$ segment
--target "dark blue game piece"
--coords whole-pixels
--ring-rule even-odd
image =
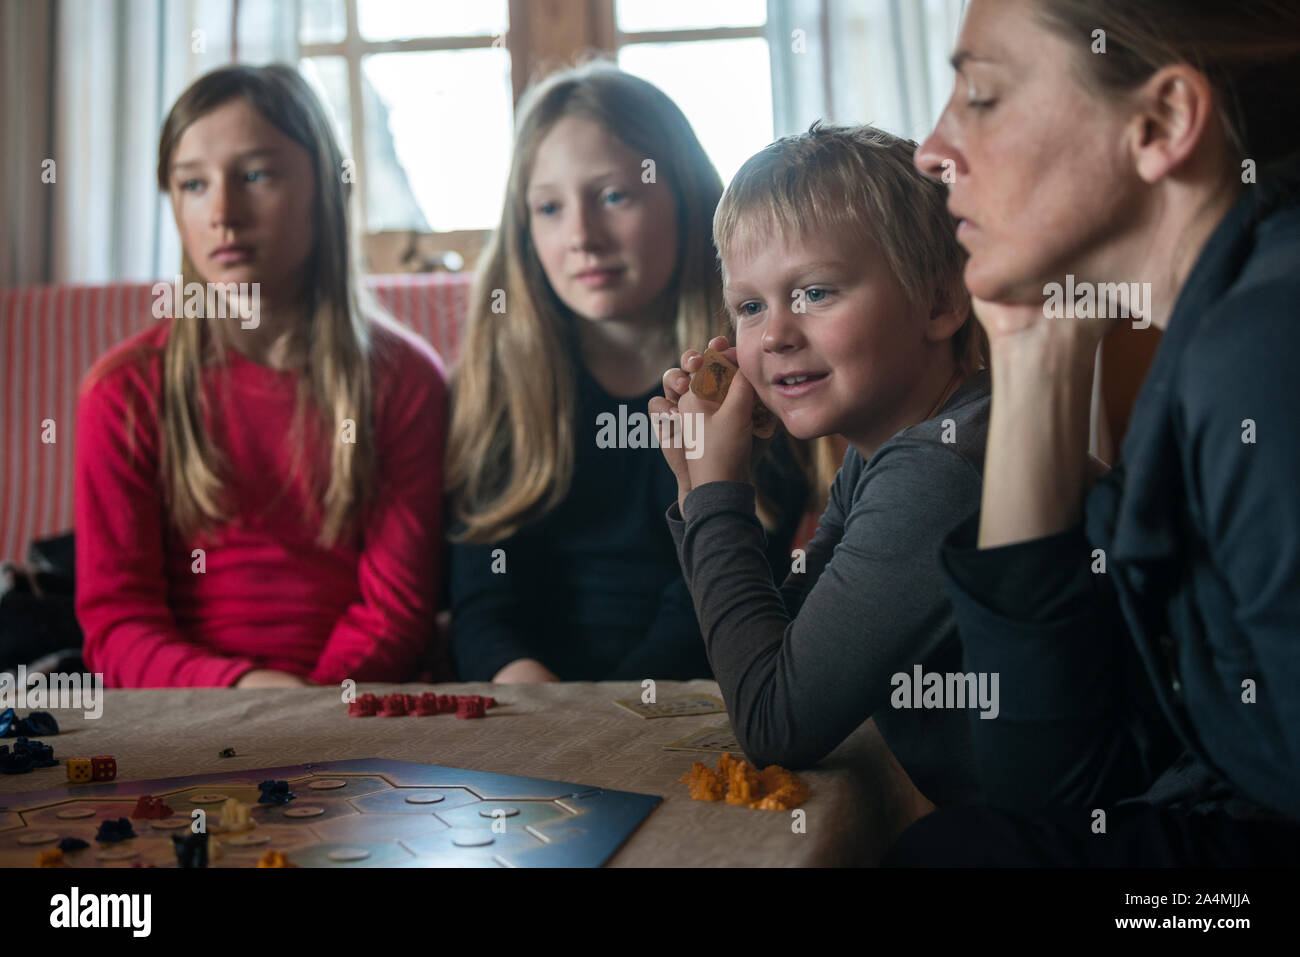
[[[106,819],[101,822],[95,840],[101,842],[114,843],[137,837],[128,818],[120,818],[115,821],[111,819]]]
[[[66,853],[81,850],[86,848],[90,845],[85,841],[75,837],[65,837],[59,843],[58,848]]]
[[[31,736],[50,736],[59,734],[59,727],[57,721],[51,713],[44,711],[33,711],[25,718],[18,722],[21,733]]]
[[[206,832],[172,836],[174,850],[180,868],[206,868],[208,864],[208,841]]]
[[[15,709],[11,707],[3,710],[0,714],[0,737],[12,737],[17,732],[12,730],[15,720]]]
[[[33,761],[31,755],[25,750],[15,750],[10,754],[7,747],[4,753],[0,754],[0,773],[9,775],[27,773],[33,770]]]
[[[259,784],[260,795],[257,803],[286,805],[295,798],[294,794],[288,790],[288,782],[283,780],[266,780]]]
[[[30,741],[26,738],[19,736],[13,750],[15,754],[24,754],[29,757],[33,768],[51,767],[59,764],[53,756],[53,748],[39,741]]]

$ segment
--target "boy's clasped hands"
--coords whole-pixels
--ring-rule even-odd
[[[736,371],[722,403],[706,400],[690,390],[691,377],[703,367],[703,354],[695,349],[682,353],[680,366],[667,370],[662,377],[664,396],[652,398],[648,408],[656,428],[661,451],[677,479],[679,508],[683,508],[686,497],[693,489],[708,483],[722,481],[751,482],[751,462],[761,455],[765,443],[754,436],[752,417],[756,396],[752,386],[740,371]],[[724,336],[710,340],[708,347],[736,363],[736,351]],[[684,430],[684,416],[693,416],[692,428]]]

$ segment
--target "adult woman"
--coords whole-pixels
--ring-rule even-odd
[[[934,132],[916,153],[919,167],[952,183],[949,205],[970,258],[965,275],[990,338],[994,388],[981,513],[952,534],[942,553],[970,670],[1001,673],[1001,718],[975,723],[986,794],[1007,812],[952,811],[923,820],[902,837],[892,862],[1218,864],[1294,860],[1300,838],[1300,504],[1300,450],[1289,436],[1299,404],[1300,331],[1294,323],[1300,236],[1295,106],[1278,95],[1300,81],[1300,13],[1284,2],[1174,3],[1163,0],[973,0],[957,46],[957,88]],[[1137,305],[1165,335],[1134,410],[1119,466],[1088,491],[1086,447],[1093,357],[1119,306]],[[1050,308],[1052,283],[1083,289],[1139,282],[1135,300],[1083,299],[1063,315]]]

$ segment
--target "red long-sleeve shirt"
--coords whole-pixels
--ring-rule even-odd
[[[86,378],[79,401],[76,458],[76,611],[86,636],[85,661],[110,687],[229,686],[255,667],[292,672],[317,682],[409,680],[433,636],[440,578],[442,474],[447,405],[446,375],[437,353],[414,336],[375,327],[374,406],[378,485],[373,504],[354,534],[325,549],[316,543],[321,510],[300,464],[294,479],[292,427],[298,373],[272,370],[228,349],[226,364],[202,370],[209,433],[224,460],[231,519],[210,534],[183,539],[165,512],[161,489],[161,351],[169,329],[169,320],[132,338],[102,357]],[[320,463],[327,463],[328,443],[308,442]]]

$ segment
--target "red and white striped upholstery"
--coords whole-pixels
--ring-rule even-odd
[[[154,323],[150,283],[101,286],[46,286],[0,290],[0,560],[21,561],[31,540],[70,530],[73,523],[73,481],[76,401],[79,384],[95,359],[117,343]],[[385,308],[429,342],[449,366],[457,354],[472,278],[468,273],[366,277],[365,283]],[[53,420],[53,443],[42,442],[43,420]]]

